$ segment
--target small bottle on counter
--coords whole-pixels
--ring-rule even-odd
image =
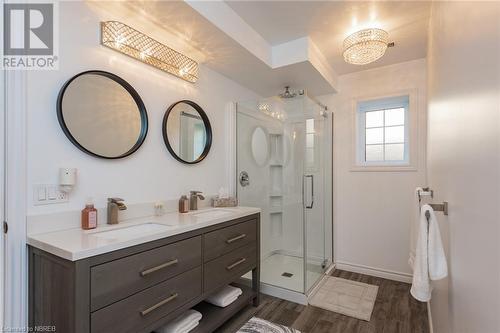
[[[189,210],[189,200],[186,195],[182,195],[180,199],[179,200],[179,212],[182,213],[187,213]]]
[[[91,197],[87,199],[85,207],[82,211],[81,218],[81,225],[82,229],[87,230],[93,229],[97,227],[97,209],[95,208]]]

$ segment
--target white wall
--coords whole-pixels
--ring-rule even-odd
[[[441,236],[447,241],[446,251],[449,268],[449,279],[436,284],[431,302],[434,332],[500,333],[500,120],[500,4],[496,2],[487,3],[475,2],[434,2],[432,11],[428,60],[429,86],[429,115],[428,170],[429,184],[435,191],[437,201],[448,200],[450,212],[447,218],[440,217]]]
[[[408,278],[411,271],[407,263],[409,248],[409,229],[414,205],[413,194],[416,186],[425,185],[425,133],[426,111],[426,63],[424,59],[412,61],[340,76],[339,81],[339,91],[337,95],[322,96],[321,100],[335,112],[334,140],[334,255],[339,267],[353,269],[372,268],[380,272],[393,272],[398,273],[393,278]],[[416,139],[412,148],[416,154],[413,171],[353,171],[355,130],[354,113],[355,99],[382,97],[411,91],[416,94],[414,106],[410,111],[411,117],[416,120],[416,128],[412,129]],[[377,271],[367,271],[373,274]]]
[[[258,98],[255,94],[232,81],[201,65],[199,81],[194,85],[99,45],[99,21],[107,17],[98,17],[85,2],[60,2],[60,67],[58,71],[30,71],[28,78],[28,216],[61,211],[81,209],[87,196],[94,197],[97,207],[103,207],[108,196],[121,196],[129,203],[136,203],[178,198],[181,194],[194,189],[209,193],[216,193],[221,186],[227,186],[224,118],[226,102]],[[140,94],[147,109],[149,120],[149,131],[145,142],[139,150],[129,157],[118,160],[97,159],[81,152],[65,137],[57,121],[56,112],[56,97],[63,83],[77,73],[92,69],[98,69],[112,72],[127,80]],[[193,166],[179,164],[168,152],[163,142],[161,128],[162,118],[169,105],[181,99],[192,99],[206,111],[211,122],[214,136],[211,150],[205,161]],[[78,183],[67,204],[44,206],[33,206],[32,195],[32,184],[56,184],[58,168],[63,166],[79,168]]]

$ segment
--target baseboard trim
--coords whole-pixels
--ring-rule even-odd
[[[331,275],[331,274],[336,267],[336,264],[334,263],[330,263],[329,267],[325,270],[325,275]]]
[[[391,280],[402,282],[411,283],[412,281],[412,276],[411,274],[393,271],[362,265],[354,264],[345,262],[337,261],[335,264],[335,268],[338,269],[349,271],[362,274],[370,275]]]

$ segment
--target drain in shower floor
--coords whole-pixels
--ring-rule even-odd
[[[285,277],[289,278],[293,276],[293,274],[291,273],[286,272],[282,273],[282,276]]]

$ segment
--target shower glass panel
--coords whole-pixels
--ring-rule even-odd
[[[272,98],[261,101],[239,102],[237,106],[237,194],[241,205],[261,207],[261,282],[270,285],[305,294],[323,276],[326,258],[325,251],[325,161],[323,153],[327,136],[325,130],[326,119],[323,115],[323,109],[315,102],[306,96],[299,96],[290,99]],[[248,174],[248,182],[241,181],[241,174]]]

